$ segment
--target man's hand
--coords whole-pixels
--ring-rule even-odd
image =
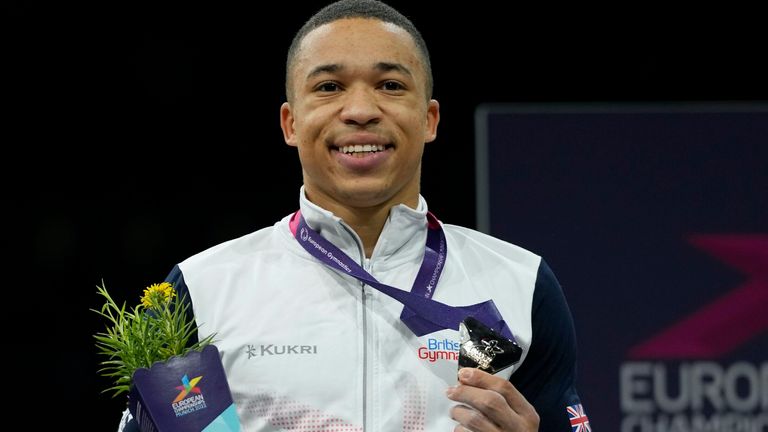
[[[508,380],[487,373],[479,369],[463,368],[459,372],[459,382],[457,386],[448,388],[446,392],[449,399],[465,405],[456,405],[450,410],[451,418],[458,422],[454,432],[464,432],[468,430],[473,432],[500,431],[508,431],[533,432],[538,431],[539,417],[534,408]]]

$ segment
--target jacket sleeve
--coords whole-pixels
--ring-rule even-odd
[[[177,296],[183,300],[183,304],[186,305],[186,314],[187,322],[190,322],[194,320],[194,316],[192,300],[182,272],[177,264],[171,271],[165,279],[165,282],[168,282],[172,284]],[[196,329],[193,334],[188,343],[190,346],[198,341],[198,334]]]
[[[118,429],[118,432],[140,432],[137,422],[133,418],[128,409],[126,409],[123,413]]]
[[[576,338],[572,317],[560,284],[546,262],[542,259],[538,272],[532,303],[532,340],[530,349],[523,363],[510,379],[512,383],[535,408],[540,417],[540,432],[571,432],[569,409],[580,411],[580,400],[575,387],[576,367]]]

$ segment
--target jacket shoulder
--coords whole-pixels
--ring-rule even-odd
[[[471,253],[493,257],[498,257],[524,264],[529,264],[537,269],[542,257],[520,246],[470,228],[455,225],[443,224],[444,229],[449,246],[449,248],[461,250],[462,254]]]
[[[282,220],[272,226],[266,227],[234,239],[220,243],[189,257],[180,263],[179,267],[186,273],[192,269],[211,268],[253,258],[252,256],[278,249],[284,240],[280,234]]]

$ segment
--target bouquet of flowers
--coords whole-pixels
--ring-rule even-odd
[[[213,335],[189,346],[189,340],[197,329],[193,322],[188,322],[187,313],[188,305],[178,296],[170,283],[153,284],[145,289],[140,303],[131,310],[126,310],[125,304],[118,306],[111,296],[102,282],[102,286],[97,286],[98,294],[105,298],[105,302],[101,309],[94,311],[108,320],[110,324],[105,331],[95,335],[97,350],[108,358],[100,364],[104,367],[99,371],[103,376],[114,379],[114,386],[104,390],[114,392],[113,396],[129,391],[133,380],[133,373],[139,368],[150,368],[155,362],[167,360],[174,356],[184,355],[193,350],[200,350],[212,342]]]
[[[190,344],[198,328],[188,312],[189,303],[179,297],[170,283],[153,284],[145,289],[139,304],[129,309],[116,303],[102,282],[96,292],[106,300],[100,310],[91,309],[109,322],[105,331],[94,335],[99,353],[107,357],[101,364],[100,374],[113,380],[113,385],[104,391],[113,391],[113,396],[129,392],[129,409],[143,431],[240,431],[239,422],[218,351],[212,343],[215,334]]]

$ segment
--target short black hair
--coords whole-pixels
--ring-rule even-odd
[[[378,0],[339,0],[321,9],[306,22],[298,31],[294,37],[288,51],[286,63],[286,77],[285,81],[287,98],[291,100],[290,74],[301,43],[306,35],[322,25],[346,18],[359,18],[374,19],[393,24],[401,28],[410,34],[420,52],[424,65],[426,80],[426,93],[428,98],[432,98],[433,80],[429,53],[425,41],[417,29],[409,19],[392,7]]]

